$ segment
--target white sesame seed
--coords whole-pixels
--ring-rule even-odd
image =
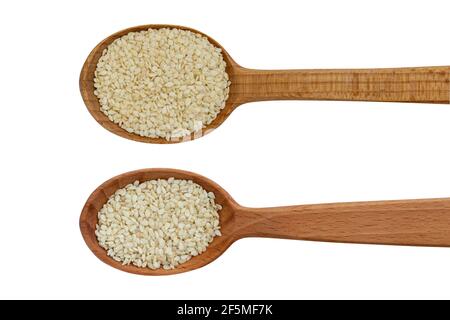
[[[186,30],[163,28],[129,33],[113,41],[104,51],[97,64],[94,81],[94,94],[98,97],[102,111],[112,121],[131,133],[149,137],[161,137],[168,140],[184,137],[200,130],[212,122],[223,108],[228,97],[230,83],[221,49],[215,47],[203,36]]]
[[[162,267],[167,270],[172,269],[181,263],[188,261],[193,256],[203,253],[216,235],[220,237],[219,214],[219,205],[215,203],[212,196],[199,185],[189,181],[170,178],[166,180],[152,180],[141,183],[137,181],[115,192],[108,200],[98,213],[98,222],[95,233],[99,243],[113,259],[126,265],[131,264],[144,268],[158,269]],[[161,190],[158,195],[155,190]]]

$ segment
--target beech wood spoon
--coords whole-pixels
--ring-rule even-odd
[[[117,32],[103,40],[92,50],[83,66],[80,77],[80,90],[84,101],[91,115],[106,129],[118,135],[132,140],[151,143],[174,143],[196,139],[210,132],[223,123],[236,107],[247,102],[270,100],[337,100],[360,101],[435,103],[443,103],[448,104],[450,99],[449,83],[450,77],[450,66],[405,68],[367,69],[270,70],[253,70],[242,67],[236,63],[220,44],[210,37],[196,30],[186,27],[170,25],[144,25],[130,28]],[[167,140],[163,138],[156,138],[144,137],[128,132],[109,120],[100,110],[100,104],[94,93],[94,74],[97,63],[104,49],[116,39],[130,32],[146,30],[149,28],[177,28],[199,33],[207,37],[212,44],[222,49],[224,59],[227,65],[226,70],[231,80],[230,93],[225,107],[213,121],[199,132],[180,139]]]
[[[87,245],[98,258],[111,266],[124,271],[144,275],[169,275],[193,270],[204,266],[216,259],[235,241],[245,237],[267,237],[318,241],[375,244],[428,246],[450,246],[450,198],[413,200],[362,202],[293,206],[270,208],[247,208],[237,204],[227,192],[214,182],[195,173],[172,169],[143,169],[119,175],[103,183],[89,197],[80,215],[80,226],[83,237]],[[123,265],[109,257],[104,249],[99,246],[95,233],[98,212],[115,191],[137,180],[143,181],[161,178],[166,179],[171,177],[192,180],[208,191],[214,192],[217,203],[223,206],[220,215],[221,236],[214,239],[205,252],[171,270],[141,268],[130,265]]]

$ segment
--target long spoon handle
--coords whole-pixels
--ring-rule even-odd
[[[448,104],[450,99],[450,65],[440,67],[428,67],[406,68],[374,69],[310,70],[255,70],[240,68],[232,75],[232,82],[235,87],[230,99],[238,104],[247,102],[269,100],[337,100],[360,101],[399,102],[435,103]]]
[[[450,198],[436,199],[364,202],[311,205],[258,209],[242,208],[236,214],[237,235],[241,237],[256,236],[320,241],[404,245],[433,246],[450,246]]]

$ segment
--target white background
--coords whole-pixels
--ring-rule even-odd
[[[0,298],[143,298],[147,299],[224,298],[450,298],[450,249],[337,244],[253,238],[238,241],[220,258],[207,266],[192,272],[167,277],[145,277],[123,273],[100,262],[85,246],[78,228],[79,215],[86,198],[102,182],[119,173],[146,167],[173,167],[197,172],[219,182],[240,204],[256,207],[346,201],[441,197],[450,196],[450,107],[445,105],[345,102],[262,102],[240,106],[218,130],[196,141],[177,145],[148,145],[127,140],[111,134],[96,123],[85,108],[78,89],[79,72],[90,50],[109,34],[134,25],[157,23],[186,25],[205,32],[220,42],[239,64],[253,68],[332,68],[448,65],[450,61],[450,5],[445,1],[378,1],[370,3],[359,1],[169,1],[80,1],[13,1],[0,3],[0,92],[1,96],[0,217]]]

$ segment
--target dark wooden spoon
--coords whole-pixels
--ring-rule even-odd
[[[81,212],[80,221],[81,232],[87,245],[100,260],[122,271],[144,275],[169,275],[193,270],[204,266],[218,258],[236,240],[246,237],[267,237],[319,241],[376,244],[429,246],[450,246],[450,198],[413,200],[343,203],[293,206],[272,208],[248,208],[238,205],[227,192],[214,182],[200,175],[190,172],[172,169],[143,169],[122,174],[107,181],[98,187],[90,196]],[[221,237],[215,237],[205,252],[171,270],[141,268],[130,265],[123,265],[109,257],[104,249],[99,246],[95,233],[96,225],[98,221],[98,212],[115,191],[137,180],[143,181],[161,178],[166,179],[172,177],[191,180],[216,195],[216,202],[224,206],[220,213]]]
[[[182,26],[166,25],[144,25],[130,28],[117,32],[103,40],[92,50],[83,66],[80,77],[80,90],[84,101],[91,115],[106,129],[120,136],[136,141],[152,143],[175,143],[192,140],[209,133],[223,123],[237,106],[249,102],[269,100],[334,100],[396,102],[449,103],[450,95],[449,87],[450,73],[450,66],[436,67],[398,68],[376,69],[286,70],[255,70],[244,68],[237,64],[220,44],[210,37],[196,30]],[[94,93],[94,74],[97,63],[104,49],[116,39],[128,33],[145,30],[151,28],[177,28],[198,33],[207,37],[212,44],[222,49],[224,59],[227,65],[226,69],[231,81],[230,94],[225,107],[215,119],[200,132],[179,139],[167,140],[163,138],[150,138],[127,132],[118,125],[109,120],[107,116],[101,112],[99,102]]]

